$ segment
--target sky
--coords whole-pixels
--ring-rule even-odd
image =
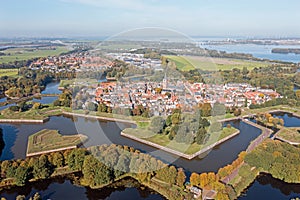
[[[134,29],[149,27],[154,27],[176,31],[191,36],[213,36],[232,37],[236,36],[251,37],[300,37],[300,0],[294,0],[195,0],[0,0],[0,37],[60,37],[83,36],[111,36]]]

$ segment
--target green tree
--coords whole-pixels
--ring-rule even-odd
[[[52,168],[48,159],[46,155],[41,155],[35,162],[33,168],[33,174],[35,178],[42,179],[48,178],[51,174],[52,172]]]
[[[165,126],[165,121],[162,117],[158,116],[156,117],[154,117],[151,121],[151,130],[156,133],[161,133]]]
[[[179,168],[177,174],[176,180],[176,184],[180,187],[183,187],[186,179],[186,176],[184,170],[181,168]]]
[[[58,152],[54,152],[56,153],[53,153],[52,158],[52,164],[57,167],[63,167],[64,165],[64,155],[63,157],[62,153]]]
[[[15,181],[17,186],[24,186],[27,182],[29,179],[30,174],[28,168],[27,168],[20,166],[16,169],[15,177]]]
[[[75,149],[73,150],[72,150],[70,154],[68,156],[68,166],[73,170],[82,170],[82,167],[86,153],[86,150],[82,149]]]

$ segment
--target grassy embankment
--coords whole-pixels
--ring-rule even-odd
[[[5,76],[14,77],[18,77],[18,69],[0,69],[0,77]]]
[[[65,47],[55,47],[55,49],[46,49],[26,48],[18,48],[8,49],[0,52],[7,54],[3,56],[0,56],[0,63],[7,63],[17,61],[26,60],[34,58],[44,57],[51,56],[59,55],[59,54],[68,52],[69,50]]]
[[[61,135],[58,130],[52,130],[44,129],[30,136],[29,136],[28,140],[27,155],[34,154],[41,154],[42,152],[53,151],[64,148],[72,148],[76,147],[84,142],[88,139],[87,136],[81,134],[64,136]]]
[[[226,137],[231,135],[237,132],[239,130],[232,127],[230,128],[224,127],[221,131],[214,133],[211,134],[208,140],[204,145],[200,145],[196,143],[191,144],[179,143],[174,140],[170,140],[168,136],[169,135],[160,134],[156,134],[146,128],[147,127],[145,124],[141,124],[145,127],[141,127],[140,123],[139,122],[138,126],[139,127],[135,129],[131,128],[128,128],[122,131],[125,133],[150,142],[163,146],[182,153],[190,155],[195,153],[206,147],[215,143],[221,140]]]
[[[265,67],[269,66],[270,63],[266,62],[261,62],[244,60],[225,58],[218,58],[189,56],[164,56],[166,57],[170,60],[175,63],[178,69],[182,71],[187,71],[195,69],[199,69],[207,71],[229,70],[231,70],[234,68],[243,69],[243,67],[247,67],[248,70],[251,70],[255,68],[255,67],[259,68],[260,67]]]
[[[300,127],[287,128],[285,127],[281,129],[276,135],[276,137],[279,137],[287,141],[294,143],[300,143]]]
[[[64,113],[67,113],[83,115],[87,117],[96,117],[109,119],[113,120],[116,119],[125,120],[129,122],[136,123],[148,123],[149,119],[148,118],[144,118],[140,116],[128,116],[109,113],[81,110],[73,110],[72,108],[66,107],[53,106],[52,104],[48,104],[49,107],[47,107],[40,109],[29,109],[28,111],[20,112],[16,112],[12,111],[8,108],[0,112],[0,119],[25,119],[42,120],[47,118],[51,116],[60,115]]]

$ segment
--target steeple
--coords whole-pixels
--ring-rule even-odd
[[[165,73],[163,81],[163,89],[167,89],[168,87],[167,72],[169,60],[167,58],[166,62],[166,66]]]

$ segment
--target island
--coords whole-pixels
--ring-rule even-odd
[[[137,128],[128,128],[122,131],[120,135],[156,148],[190,160],[210,150],[216,146],[234,137],[240,133],[240,131],[229,124],[223,128],[221,122],[215,121],[217,117],[211,118],[211,124],[206,118],[202,118],[196,114],[181,113],[179,110],[175,111],[165,119],[165,118],[159,116],[153,117],[149,123],[145,122],[139,122]]]
[[[62,136],[59,132],[58,130],[52,130],[44,129],[28,137],[28,143],[27,151],[26,155],[27,157],[39,155],[52,152],[63,151],[69,149],[74,149],[82,145],[89,138],[86,136],[81,134],[75,135]]]
[[[300,49],[296,48],[274,48],[273,50],[272,48],[272,53],[287,54],[292,53],[296,54],[300,54]]]

